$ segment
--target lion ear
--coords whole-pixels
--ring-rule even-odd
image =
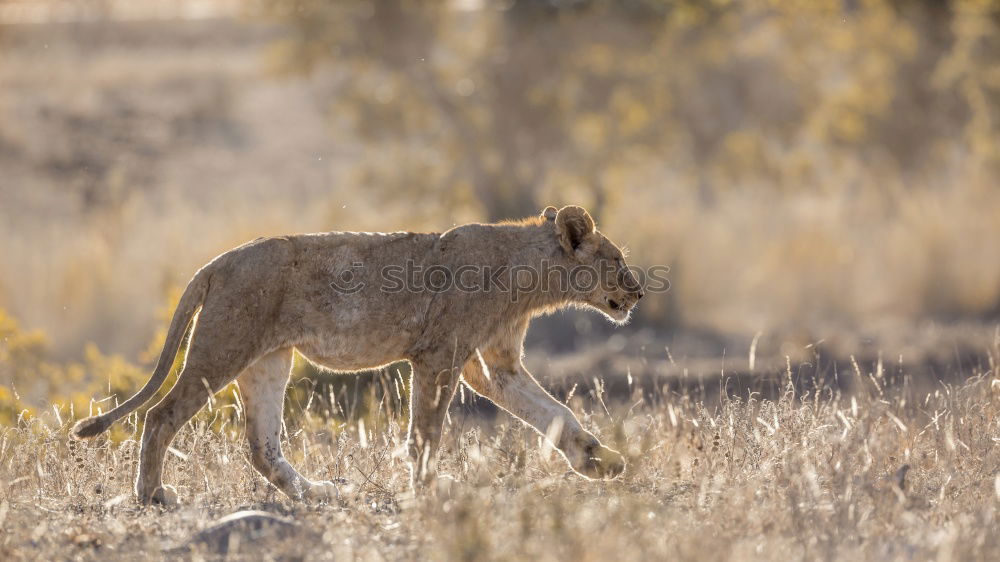
[[[541,213],[541,217],[549,221],[555,221],[558,211],[555,207],[551,206],[547,206]]]
[[[595,223],[587,211],[578,206],[566,206],[559,210],[555,218],[557,234],[561,246],[570,254],[574,253],[587,236],[591,235],[595,229]]]

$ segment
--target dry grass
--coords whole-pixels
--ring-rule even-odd
[[[625,478],[614,482],[587,482],[568,473],[562,461],[539,444],[537,436],[505,416],[492,429],[462,406],[454,408],[443,457],[443,477],[434,493],[414,497],[408,490],[408,472],[400,455],[404,420],[380,415],[359,440],[359,424],[340,424],[309,413],[305,420],[290,420],[285,452],[309,476],[344,480],[342,504],[309,506],[290,502],[267,485],[249,466],[239,412],[208,412],[182,431],[167,462],[166,481],[177,487],[183,505],[175,509],[139,508],[130,495],[137,445],[134,439],[77,444],[66,439],[70,420],[51,413],[0,431],[0,558],[135,558],[175,547],[220,516],[251,507],[284,515],[315,530],[289,540],[254,542],[249,535],[240,536],[238,557],[333,559],[689,559],[995,559],[1000,550],[998,534],[1000,382],[991,369],[958,384],[919,390],[905,378],[890,380],[883,372],[847,374],[858,379],[852,396],[821,387],[818,394],[796,394],[787,375],[785,391],[773,400],[750,396],[724,398],[712,407],[685,395],[633,394],[634,401],[580,412],[586,424],[627,454],[631,465]],[[903,465],[911,468],[902,480],[897,477]]]

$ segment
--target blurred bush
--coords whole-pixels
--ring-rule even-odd
[[[795,191],[844,191],[846,178],[872,185],[894,181],[901,187],[927,186],[922,177],[951,179],[957,159],[992,174],[1000,163],[997,144],[1000,37],[994,34],[1000,10],[994,2],[795,2],[587,1],[453,2],[268,0],[269,13],[292,24],[293,33],[273,47],[272,60],[285,72],[314,72],[324,67],[331,118],[349,120],[365,142],[380,148],[371,158],[394,166],[371,166],[372,186],[386,186],[394,196],[419,196],[427,192],[455,203],[472,196],[491,220],[535,212],[551,193],[568,196],[557,188],[576,186],[598,215],[613,195],[636,183],[624,180],[639,169],[659,172],[659,184],[637,186],[638,191],[663,192],[673,182],[689,183],[708,202],[745,187]]]

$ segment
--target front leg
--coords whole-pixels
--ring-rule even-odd
[[[459,368],[449,366],[454,358],[449,358],[445,361],[436,361],[432,359],[416,360],[412,361],[410,408],[410,421],[408,433],[408,445],[411,462],[411,482],[416,488],[431,481],[436,473],[436,458],[445,419],[456,389],[461,372]]]
[[[473,357],[464,368],[463,379],[476,392],[531,426],[548,439],[558,448],[576,472],[589,478],[615,478],[624,471],[625,461],[621,454],[601,444],[595,436],[584,429],[571,410],[546,392],[520,362],[520,352],[492,350],[483,354],[483,361]],[[484,372],[482,363],[486,364],[489,373]]]

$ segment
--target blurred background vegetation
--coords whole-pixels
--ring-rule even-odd
[[[928,364],[937,377],[941,355],[961,364],[995,338],[1000,296],[1000,3],[982,0],[817,0],[813,1],[639,0],[403,1],[233,0],[0,0],[0,408],[7,421],[55,396],[87,409],[90,395],[123,397],[145,381],[179,288],[201,264],[238,243],[262,235],[325,230],[441,230],[463,222],[525,216],[549,204],[586,205],[610,238],[628,245],[634,265],[670,265],[671,291],[644,299],[634,322],[615,335],[595,316],[571,312],[539,322],[530,335],[543,381],[547,370],[621,379],[643,370],[655,376],[681,371],[760,370],[762,365],[819,360],[819,349],[844,363],[850,357]]]

